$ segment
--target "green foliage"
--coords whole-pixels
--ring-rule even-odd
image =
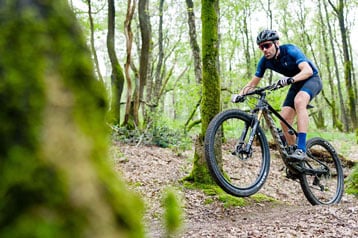
[[[351,173],[348,177],[345,182],[346,184],[346,191],[347,193],[355,195],[357,198],[358,196],[358,164],[356,164],[353,169]]]
[[[153,143],[158,146],[165,148],[170,147],[178,147],[184,149],[185,147],[185,142],[189,142],[185,140],[185,135],[179,131],[172,130],[172,129],[166,126],[160,126],[153,129]]]
[[[313,128],[312,127],[308,133],[308,138],[319,137],[321,137],[332,143],[339,154],[341,154],[345,156],[350,156],[348,155],[352,153],[352,147],[355,143],[355,135],[352,133],[346,133],[340,132],[336,130],[330,129],[332,130],[317,130]]]
[[[113,126],[113,136],[115,140],[118,140],[126,143],[135,144],[141,143],[145,145],[153,145],[158,146],[164,148],[175,148],[181,150],[189,149],[192,142],[188,136],[182,132],[182,131],[170,128],[167,126],[164,125],[153,128],[152,127],[145,131],[137,130],[139,129],[129,130],[124,127]]]
[[[163,200],[163,205],[165,209],[164,218],[165,226],[167,234],[166,233],[167,237],[173,237],[179,230],[183,222],[183,210],[178,196],[174,190],[175,189],[168,188],[165,192]]]
[[[336,141],[343,142],[346,144],[350,144],[354,143],[354,134],[352,133],[345,133],[333,130],[316,130],[312,129],[309,133],[308,131],[308,137],[312,138],[313,137],[320,137],[324,138],[329,141],[334,142]]]

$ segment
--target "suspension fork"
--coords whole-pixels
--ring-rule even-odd
[[[251,152],[251,149],[257,129],[260,123],[260,119],[262,118],[263,113],[263,109],[259,109],[258,114],[257,112],[257,117],[254,117],[253,120],[250,125],[246,124],[245,128],[240,138],[240,140],[242,143],[247,135],[248,129],[251,126],[252,126],[252,130],[249,136],[249,139],[246,145],[244,152],[248,154]]]

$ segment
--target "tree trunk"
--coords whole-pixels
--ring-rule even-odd
[[[131,28],[131,24],[135,10],[135,5],[136,7],[135,1],[133,4],[131,0],[127,0],[127,9],[126,18],[124,22],[124,31],[126,39],[126,53],[125,72],[127,87],[126,106],[124,120],[122,125],[129,129],[133,129],[138,126],[139,122],[138,118],[135,118],[134,108],[133,97],[136,95],[138,84],[136,83],[134,91],[133,90],[132,80],[130,70],[134,67],[132,63],[132,53],[133,33]],[[137,78],[135,74],[135,83],[137,82]]]
[[[341,81],[339,73],[337,58],[335,48],[336,48],[334,42],[334,34],[332,33],[332,29],[331,24],[329,18],[329,13],[327,7],[326,1],[323,1],[323,4],[325,11],[327,26],[328,31],[329,35],[330,43],[332,51],[332,56],[334,63],[334,70],[337,83],[337,87],[339,99],[339,107],[341,110],[341,116],[345,132],[346,131],[348,131],[349,121],[348,123],[348,118],[342,92]]]
[[[100,69],[97,53],[95,46],[94,37],[94,31],[95,33],[94,25],[93,21],[92,12],[91,0],[87,0],[88,8],[88,12],[90,27],[90,44],[92,53],[98,78],[99,78],[99,80],[103,81],[103,79]]]
[[[220,112],[220,83],[218,71],[218,16],[219,4],[218,0],[202,0],[201,18],[202,20],[202,46],[203,50],[202,54],[203,62],[203,95],[201,103],[201,134],[197,137],[195,145],[194,165],[190,177],[191,180],[197,183],[212,183],[212,180],[209,174],[204,155],[203,143],[206,130],[210,121],[216,114]]]
[[[158,56],[158,60],[155,72],[155,82],[153,100],[155,105],[158,106],[158,105],[160,98],[160,93],[162,86],[162,81],[163,81],[161,72],[162,72],[163,61],[164,59],[163,39],[163,8],[164,0],[160,0],[159,7],[159,23],[158,36],[159,34],[158,45],[159,49]]]
[[[266,12],[267,15],[269,19],[269,28],[272,29],[273,27],[273,11],[271,7],[272,3],[273,4],[271,0],[267,0],[267,7],[265,7],[265,6],[260,0],[260,3],[262,7]],[[273,72],[274,71],[270,70],[269,69],[268,74],[269,72],[268,79],[270,85],[273,81]],[[255,43],[256,45],[256,42]]]
[[[154,77],[151,77],[150,69],[148,64],[148,69],[146,83],[147,83],[146,88],[146,105],[149,107],[144,108],[144,121],[145,127],[151,126],[152,127],[156,127],[158,123],[153,120],[157,112],[163,111],[160,105],[161,93],[163,89],[163,79],[164,75],[163,74],[165,66],[164,57],[163,34],[163,17],[164,13],[163,10],[164,4],[164,0],[159,0],[159,12],[158,35],[158,50],[155,70],[154,73]],[[150,63],[150,55],[148,58],[148,63]]]
[[[244,23],[241,29],[243,36],[243,45],[245,49],[244,52],[246,63],[247,61],[246,68],[246,73],[244,77],[248,79],[252,77],[252,71],[253,73],[252,64],[248,63],[251,62],[250,45],[251,40],[250,42],[251,37],[249,33],[248,24],[248,19],[250,19],[250,7],[248,3],[248,6],[244,8],[243,9],[242,11],[244,15],[243,22],[244,20]]]
[[[0,5],[0,36],[0,73],[1,77],[0,98],[2,105],[0,112],[0,159],[0,237],[144,237],[144,228],[141,222],[143,205],[141,201],[124,187],[108,158],[108,135],[105,123],[106,103],[104,84],[95,78],[90,54],[84,38],[66,1],[48,1],[32,0],[30,1],[3,1]]]
[[[332,125],[333,128],[337,128],[341,131],[343,130],[342,125],[343,124],[339,122],[338,117],[336,102],[336,97],[337,99],[335,88],[331,67],[331,62],[330,60],[328,47],[329,43],[327,39],[327,36],[328,32],[326,31],[326,27],[327,23],[324,20],[324,18],[322,10],[321,0],[319,0],[318,3],[319,17],[321,24],[321,32],[320,36],[321,36],[324,55],[324,59],[325,63],[324,62],[326,72],[327,74],[327,78],[329,86],[329,91],[331,100],[327,99],[326,93],[324,89],[322,90],[322,94],[326,102],[331,109]],[[326,79],[321,79],[324,80]]]
[[[194,69],[196,81],[200,84],[202,80],[202,70],[200,52],[200,48],[198,43],[197,40],[196,28],[195,23],[194,4],[192,0],[186,0],[188,19],[189,33],[190,43],[194,60]]]
[[[189,32],[190,44],[193,57],[194,61],[194,68],[195,78],[197,83],[200,84],[202,83],[202,62],[200,54],[200,48],[197,39],[196,26],[195,21],[194,4],[192,0],[186,0],[187,10],[188,20]],[[201,96],[198,102],[191,113],[186,123],[185,124],[185,131],[190,130],[190,126],[189,124],[192,119],[193,119],[196,112],[200,105],[201,101]]]
[[[349,109],[351,120],[353,127],[355,130],[358,126],[356,107],[356,105],[354,95],[354,90],[352,82],[352,64],[350,60],[347,37],[347,31],[345,26],[344,9],[345,4],[343,0],[339,0],[338,6],[337,7],[329,0],[329,3],[333,9],[337,16],[341,35],[342,46],[344,61],[344,75],[346,88],[348,93],[348,97]]]
[[[112,69],[111,78],[111,101],[110,114],[109,120],[111,123],[120,124],[120,102],[123,91],[124,85],[124,78],[123,71],[120,65],[116,54],[115,47],[115,9],[114,0],[108,0],[108,23],[107,44],[107,48],[111,64]]]
[[[140,58],[139,81],[139,85],[138,90],[134,98],[134,116],[138,121],[140,102],[143,98],[144,88],[145,88],[150,70],[149,70],[151,55],[151,34],[152,34],[151,30],[151,26],[149,12],[149,0],[139,0],[138,5],[139,22],[140,24],[141,40],[142,46],[141,44]]]

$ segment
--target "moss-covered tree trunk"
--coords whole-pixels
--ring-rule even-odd
[[[115,45],[115,5],[114,0],[108,0],[108,23],[107,44],[107,48],[109,57],[111,64],[112,69],[111,78],[112,95],[111,96],[110,111],[108,119],[111,123],[116,124],[120,124],[121,117],[120,112],[120,103],[123,91],[125,78],[124,77],[123,71],[116,54]]]
[[[212,180],[209,174],[204,155],[203,142],[206,130],[210,121],[220,110],[220,81],[218,71],[218,18],[219,0],[202,0],[201,18],[202,20],[202,49],[203,71],[203,77],[202,81],[203,85],[202,91],[201,112],[201,118],[202,122],[201,133],[197,138],[195,144],[194,166],[190,178],[191,180],[198,183],[212,183]]]
[[[0,237],[143,237],[143,227],[141,221],[142,204],[138,198],[126,190],[123,183],[119,181],[109,162],[107,153],[108,137],[105,124],[106,105],[103,85],[95,79],[89,51],[66,1],[44,0],[5,0],[0,2],[0,78],[0,100],[1,104],[0,121]]]

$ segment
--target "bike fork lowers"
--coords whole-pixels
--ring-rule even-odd
[[[252,127],[251,133],[250,133],[248,141],[245,147],[243,152],[247,154],[250,154],[252,145],[257,131],[258,125],[259,127],[260,120],[262,116],[263,110],[260,110],[257,115],[257,119],[256,117],[253,117],[251,123],[250,121],[250,126],[248,123],[246,124],[244,129],[240,138],[240,143],[243,143],[245,140],[245,136],[246,138],[249,127]]]

